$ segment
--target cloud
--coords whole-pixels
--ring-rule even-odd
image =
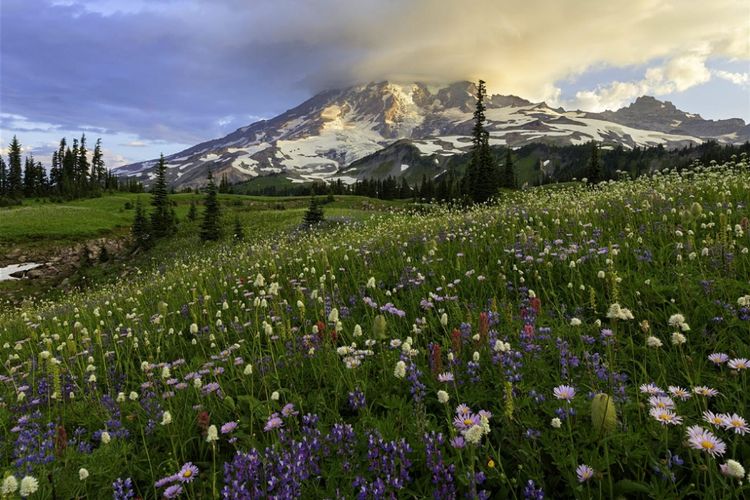
[[[647,69],[643,79],[633,82],[624,82],[616,81],[596,89],[577,92],[573,101],[566,104],[570,107],[592,111],[616,110],[641,95],[654,95],[658,96],[684,91],[692,87],[708,82],[711,78],[711,72],[706,66],[707,50],[704,48],[672,59],[662,66],[658,66]]]
[[[653,66],[640,81],[620,82],[582,93],[575,102],[595,106],[613,106],[639,93],[686,90],[712,78],[706,63],[713,59],[750,60],[750,26],[746,0],[713,0],[708,8],[704,0],[618,0],[598,1],[564,0],[356,0],[3,0],[0,48],[2,58],[0,95],[5,112],[26,116],[31,122],[52,124],[65,130],[81,130],[82,123],[143,139],[192,144],[222,135],[253,120],[249,116],[274,116],[322,89],[375,80],[442,82],[485,78],[491,92],[516,94],[534,100],[565,101],[557,82],[573,79],[593,69]],[[730,78],[717,72],[716,78]]]
[[[718,70],[713,72],[717,77],[731,82],[736,85],[743,86],[747,86],[750,82],[750,73],[746,72],[741,73],[739,72],[731,72],[723,70]]]

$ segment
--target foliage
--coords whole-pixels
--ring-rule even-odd
[[[106,497],[116,488],[146,498],[162,497],[167,487],[179,484],[183,497],[256,496],[323,498],[347,496],[538,498],[541,490],[554,497],[745,498],[750,491],[747,482],[729,474],[750,461],[749,437],[730,423],[747,417],[750,302],[749,173],[746,157],[725,165],[656,173],[633,180],[605,182],[597,190],[576,184],[509,192],[500,202],[467,210],[445,205],[414,212],[392,208],[317,231],[295,231],[306,200],[281,212],[268,207],[247,228],[249,244],[188,245],[189,239],[166,240],[159,260],[97,288],[53,302],[0,313],[4,370],[0,385],[0,425],[11,438],[0,440],[1,473],[38,478],[40,498]],[[348,209],[367,200],[339,199]],[[716,424],[704,420],[706,410],[720,416]],[[701,426],[697,442],[687,430]]]

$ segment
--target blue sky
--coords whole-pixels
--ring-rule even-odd
[[[618,109],[645,93],[672,102],[680,108],[713,119],[738,117],[750,122],[750,3],[732,0],[697,1],[639,0],[601,2],[590,0],[356,0],[3,0],[0,9],[0,144],[5,147],[15,133],[27,149],[45,162],[62,135],[71,139],[85,132],[91,144],[101,136],[109,167],[154,158],[223,135],[259,119],[273,117],[323,89],[376,80],[443,82],[484,77],[493,93],[514,94],[576,110]]]

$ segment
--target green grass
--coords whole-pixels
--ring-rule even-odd
[[[218,498],[228,469],[244,486],[277,495],[282,484],[293,485],[292,496],[306,498],[352,497],[378,483],[397,498],[431,498],[440,486],[459,495],[485,489],[490,498],[522,498],[529,482],[556,498],[747,498],[750,486],[720,472],[729,459],[750,464],[749,436],[704,421],[704,411],[750,418],[750,370],[741,361],[750,357],[750,244],[749,171],[745,159],[740,163],[686,173],[674,172],[593,187],[575,183],[506,194],[497,204],[472,208],[434,207],[419,214],[378,203],[375,210],[363,210],[363,200],[348,197],[326,207],[328,219],[350,218],[309,231],[298,230],[305,200],[280,210],[245,203],[223,207],[225,232],[236,214],[248,232],[245,242],[199,243],[195,223],[181,223],[177,236],[136,257],[122,273],[97,277],[82,291],[0,313],[0,353],[5,361],[0,384],[0,428],[13,438],[0,441],[0,457],[30,456],[24,438],[54,448],[54,436],[64,432],[72,443],[27,472],[40,480],[39,498],[106,497],[117,479],[132,478],[137,496],[161,498],[165,489],[154,484],[192,462],[199,470],[182,495],[188,498]],[[693,425],[707,430],[727,448],[715,457],[687,442],[687,429]],[[657,404],[674,407],[674,426],[654,417]],[[238,427],[210,442],[207,426],[231,423]],[[588,464],[596,473],[584,483],[577,478],[576,468]],[[569,401],[555,396],[562,384],[577,389]],[[26,475],[7,461],[0,464],[0,474]],[[651,384],[669,396],[669,400],[650,399]],[[724,352],[731,362],[715,364],[708,355]],[[699,395],[702,386],[719,391],[714,397]],[[78,480],[81,467],[91,472],[88,480]],[[50,439],[38,434],[51,425]]]

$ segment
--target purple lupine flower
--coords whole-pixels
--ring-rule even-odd
[[[133,484],[131,479],[127,478],[124,480],[120,478],[116,478],[118,479],[112,483],[113,493],[113,500],[129,500],[135,497],[135,494],[133,490]]]
[[[348,399],[349,405],[352,410],[357,411],[361,409],[366,407],[366,402],[364,393],[358,388],[348,394]]]

